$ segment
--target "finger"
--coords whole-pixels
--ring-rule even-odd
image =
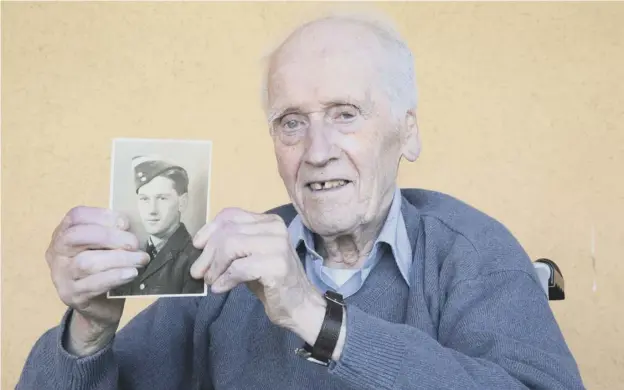
[[[116,268],[92,275],[83,278],[74,282],[74,289],[77,294],[82,297],[82,300],[85,301],[103,294],[110,290],[125,284],[137,277],[139,271],[135,268]]]
[[[210,238],[217,232],[223,232],[227,234],[260,235],[258,234],[280,236],[287,235],[287,228],[282,224],[278,224],[261,220],[254,220],[250,222],[231,222],[206,225],[206,230],[194,239],[194,246],[201,248],[205,247]]]
[[[222,293],[230,290],[242,283],[262,279],[263,275],[270,266],[269,261],[271,261],[271,257],[264,255],[256,255],[234,260],[224,273],[219,276],[211,286],[211,291],[214,293]]]
[[[207,284],[212,284],[230,265],[235,260],[247,257],[253,255],[266,255],[270,254],[274,257],[276,257],[275,253],[279,253],[279,245],[283,245],[283,239],[275,236],[246,235],[242,235],[229,236],[222,240],[222,242],[217,244],[210,266],[204,274],[204,279]],[[209,242],[208,246],[212,246]]]
[[[98,225],[112,228],[115,227],[124,230],[129,227],[129,221],[127,217],[121,213],[112,209],[83,206],[78,206],[73,208],[67,213],[65,218],[67,219],[70,226],[79,225]]]
[[[196,259],[190,269],[190,273],[193,278],[200,279],[204,278],[205,274],[209,269],[215,255],[215,251],[218,247],[218,244],[212,245],[207,245],[216,232],[220,232],[227,234],[227,230],[233,230],[232,228],[235,223],[228,220],[215,219],[212,223],[206,224],[195,236],[193,243],[196,248],[203,248],[202,254]]]
[[[52,240],[56,239],[57,236],[63,231],[64,231],[71,226],[71,218],[70,218],[66,215],[58,225],[57,225],[52,234]]]
[[[55,248],[58,252],[72,256],[86,249],[123,249],[131,251],[138,249],[139,242],[135,235],[129,232],[113,228],[96,225],[76,225],[70,227],[66,230],[57,238]]]
[[[195,260],[191,266],[190,271],[191,276],[196,279],[203,279],[210,266],[211,262],[214,257],[215,245],[211,245],[205,247],[199,257]]]
[[[287,229],[284,224],[279,224],[272,221],[262,220],[257,220],[252,222],[244,223],[237,224],[233,229],[235,234],[250,235],[266,235],[281,236],[287,234]]]
[[[140,251],[133,252],[122,250],[86,250],[75,256],[72,260],[72,273],[75,280],[81,279],[91,275],[112,269],[119,268],[124,268],[143,267],[149,262],[150,258],[147,253]]]
[[[193,278],[202,279],[211,266],[211,262],[215,255],[215,251],[222,242],[216,242],[216,245],[209,244],[214,238],[216,241],[216,234],[220,232],[219,237],[242,236],[251,236],[258,235],[280,237],[287,237],[288,233],[287,229],[281,218],[275,215],[246,213],[242,214],[235,211],[231,215],[216,219],[211,223],[204,226],[196,235],[194,239],[194,246],[198,248],[204,248],[202,254],[193,264],[190,271]],[[241,257],[245,255],[231,256],[234,258]],[[224,219],[226,217],[231,219]]]
[[[196,247],[201,248],[205,246],[205,244],[211,235],[215,232],[229,225],[234,224],[251,223],[263,220],[266,220],[265,215],[252,213],[238,208],[226,208],[219,212],[212,222],[205,225],[196,233],[193,239],[193,242]]]

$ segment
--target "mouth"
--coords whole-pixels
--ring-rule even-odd
[[[152,223],[156,223],[160,221],[159,219],[150,219],[148,220],[147,221],[147,222]]]
[[[317,181],[306,183],[306,187],[313,192],[319,192],[337,190],[351,183],[351,181],[342,179],[333,179],[335,180],[321,181]]]

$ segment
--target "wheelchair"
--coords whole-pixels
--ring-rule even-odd
[[[563,300],[565,299],[564,284],[564,279],[560,269],[554,261],[546,258],[541,258],[533,262],[534,267],[543,289],[550,301]]]

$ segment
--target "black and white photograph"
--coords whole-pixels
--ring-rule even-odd
[[[113,140],[111,159],[111,174],[110,209],[126,214],[130,221],[129,231],[135,234],[139,242],[139,249],[150,255],[148,264],[138,268],[138,276],[128,283],[109,291],[108,298],[142,297],[193,296],[206,295],[207,289],[204,281],[191,278],[190,268],[201,253],[201,249],[195,248],[192,242],[193,235],[206,223],[209,207],[209,189],[212,141],[160,139],[122,139]]]

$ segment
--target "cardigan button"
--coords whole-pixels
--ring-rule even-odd
[[[139,287],[141,289],[139,290],[144,290],[146,286],[145,285],[144,283],[141,283]]]

